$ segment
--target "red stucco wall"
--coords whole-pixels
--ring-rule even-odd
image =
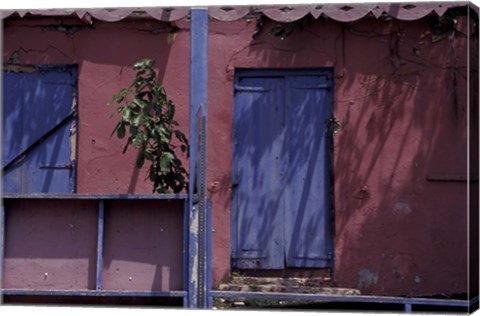
[[[2,287],[9,289],[33,289],[92,290],[96,288],[98,201],[92,200],[11,200],[7,201],[5,255]],[[154,200],[146,201],[113,201],[106,200],[104,204],[105,214],[104,220],[102,282],[102,290],[135,291],[160,291],[181,290],[183,286],[183,229],[183,201]]]
[[[338,286],[360,288],[363,294],[416,295],[467,292],[467,182],[429,181],[426,176],[443,178],[465,176],[467,171],[467,51],[466,20],[461,17],[455,37],[432,43],[428,19],[410,22],[368,20],[347,24],[330,21],[316,21],[310,27],[283,40],[267,34],[273,23],[268,23],[258,39],[252,40],[255,21],[209,22],[209,71],[208,186],[213,205],[213,275],[215,284],[228,276],[230,261],[230,202],[232,89],[235,68],[274,68],[333,67],[335,72],[334,115],[342,124],[334,139],[335,209],[335,279]],[[116,122],[109,117],[113,109],[106,106],[112,95],[133,80],[132,64],[143,58],[155,58],[168,95],[178,104],[178,119],[184,131],[188,133],[189,49],[189,22],[176,23],[180,29],[174,36],[148,31],[163,28],[164,23],[140,21],[95,24],[95,29],[86,29],[69,36],[64,33],[47,30],[41,25],[56,24],[57,20],[25,20],[6,20],[3,58],[7,60],[15,51],[19,52],[21,63],[79,64],[78,193],[131,193],[150,192],[150,185],[144,181],[145,173],[134,169],[135,154],[133,150],[121,156],[123,143],[109,136]]]

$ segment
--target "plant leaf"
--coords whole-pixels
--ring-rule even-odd
[[[118,127],[116,131],[117,131],[117,135],[119,139],[123,139],[125,136],[125,124],[122,120],[118,125]]]
[[[144,164],[145,160],[145,153],[143,149],[141,149],[137,157],[136,163],[136,167],[138,168],[142,168]]]
[[[122,154],[126,154],[124,153],[126,152],[128,148],[131,143],[131,138],[129,138],[127,142],[122,151]]]
[[[147,159],[150,163],[147,179],[153,183],[153,192],[162,193],[174,192],[178,193],[188,187],[188,174],[183,166],[181,161],[176,155],[176,146],[172,144],[173,132],[180,143],[180,149],[188,154],[188,140],[182,132],[173,129],[179,124],[174,120],[175,112],[175,103],[167,97],[165,89],[158,80],[154,68],[155,62],[150,59],[144,59],[134,64],[136,75],[131,84],[114,95],[110,104],[116,102],[121,104],[111,116],[119,115],[120,119],[110,136],[115,134],[120,140],[128,136],[127,141],[121,153],[125,153],[131,144],[139,149],[135,164],[137,168],[143,168]]]
[[[161,171],[163,174],[167,174],[170,170],[171,163],[174,158],[173,154],[169,152],[162,152],[162,153],[159,159],[160,167]]]

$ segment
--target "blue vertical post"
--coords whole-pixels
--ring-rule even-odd
[[[188,271],[188,308],[197,308],[198,306],[198,264],[198,209],[197,205],[191,205],[189,212],[189,248]]]
[[[207,308],[209,309],[213,308],[213,299],[210,295],[210,291],[212,290],[212,205],[211,200],[207,201],[206,225],[206,280],[207,288],[206,292]]]
[[[97,241],[97,252],[96,275],[96,290],[102,290],[102,277],[103,257],[103,253],[104,231],[104,200],[99,200],[98,211],[98,218]]]
[[[3,285],[3,271],[5,240],[5,205],[0,200],[1,205],[0,214],[0,306],[3,302],[3,291],[2,293]],[[3,17],[0,12],[0,51],[4,52],[3,51]],[[3,74],[2,63],[0,63],[0,98],[4,99],[3,98]],[[2,104],[0,107],[0,118],[3,118],[3,100],[0,100]],[[3,141],[2,128],[0,128],[0,145]],[[2,186],[3,178],[0,181],[0,192],[4,192]],[[0,165],[4,165],[2,159],[0,154]]]
[[[405,303],[404,308],[405,313],[412,313],[412,304],[408,303]]]
[[[189,277],[189,219],[189,201],[187,198],[184,202],[183,215],[183,259],[182,282],[184,291],[188,291],[189,285],[188,281]],[[188,307],[188,296],[183,301],[183,306],[184,308]]]
[[[198,121],[198,114],[204,118],[204,129],[206,125],[207,108],[208,70],[208,8],[191,8],[190,49],[190,128],[189,193],[189,250],[190,248],[188,279],[188,307],[193,308],[206,308],[204,271],[205,265],[200,262],[206,256],[199,250],[204,249],[204,245],[198,244],[206,239],[199,235],[204,226],[202,213],[206,209],[199,206],[205,205],[205,201],[202,201],[206,195],[206,183],[200,183],[200,181],[205,181],[206,177],[200,177],[201,174],[205,175],[206,170],[199,170],[206,167],[206,150],[199,150],[200,140],[200,127],[199,125],[202,120]],[[194,201],[195,193],[199,197],[200,201]],[[197,206],[193,204],[199,202]]]
[[[5,251],[5,205],[2,203],[0,210],[0,304],[2,304],[3,300],[3,267]]]

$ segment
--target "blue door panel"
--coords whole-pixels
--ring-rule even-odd
[[[31,186],[29,189],[30,192],[45,192],[68,193],[73,193],[74,184],[73,181],[73,163],[71,159],[70,136],[70,126],[68,123],[56,132],[46,140],[42,147],[38,147],[30,153],[28,162],[26,162],[28,171],[32,177]]]
[[[22,145],[21,138],[23,127],[23,118],[22,120],[23,113],[22,98],[18,97],[18,91],[22,91],[23,81],[23,76],[19,76],[14,73],[4,73],[3,82],[3,107],[2,130],[3,137],[2,146],[2,167],[11,162],[22,150]]]
[[[2,153],[4,173],[3,178],[3,191],[7,193],[70,193],[74,191],[74,162],[71,156],[71,146],[70,131],[76,87],[76,73],[73,68],[69,69],[50,67],[45,67],[31,73],[4,73],[3,86],[4,90],[3,101],[3,126]]]
[[[65,125],[46,140],[38,147],[34,149],[17,165],[6,173],[3,178],[3,192],[8,193],[73,193],[73,164],[70,158],[69,133],[70,125]]]
[[[266,71],[256,70],[237,73],[235,86],[233,138],[232,193],[232,267],[247,269],[277,269],[305,267],[312,268],[330,267],[333,263],[333,242],[331,230],[330,165],[328,124],[332,114],[332,80],[330,71],[308,71],[304,73],[293,71]]]
[[[24,78],[24,84],[22,97],[24,106],[22,148],[27,148],[64,119],[72,112],[72,97],[74,86],[73,86],[71,73],[67,72],[49,72],[45,73],[29,73],[23,74]]]
[[[238,82],[235,93],[234,118],[234,153],[235,160],[233,165],[234,183],[235,188],[233,197],[235,221],[239,224],[235,227],[233,239],[237,241],[233,245],[233,266],[239,268],[262,268],[275,269],[283,267],[283,241],[282,212],[281,185],[279,167],[281,155],[283,137],[281,127],[284,116],[284,110],[281,94],[283,81],[273,78],[266,79],[248,78]]]
[[[285,235],[286,263],[287,267],[325,267],[331,264],[330,246],[331,237],[330,228],[330,182],[327,146],[328,138],[328,120],[330,116],[330,109],[328,101],[328,79],[322,76],[294,77],[287,77],[286,81],[287,101],[289,105],[288,143],[289,169],[286,198],[288,202],[285,211]]]

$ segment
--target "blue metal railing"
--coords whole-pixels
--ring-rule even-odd
[[[95,289],[90,290],[24,289],[0,289],[0,297],[4,295],[22,295],[71,296],[123,297],[182,297],[184,307],[189,306],[188,297],[189,288],[185,286],[188,279],[188,269],[185,268],[192,259],[188,255],[188,240],[184,237],[189,235],[188,216],[188,194],[180,194],[147,195],[125,194],[116,195],[88,194],[3,194],[3,201],[0,216],[0,268],[3,268],[5,253],[6,238],[5,233],[6,226],[5,215],[9,210],[8,204],[12,201],[36,200],[65,201],[92,200],[98,202],[98,207],[97,250]],[[183,246],[182,253],[184,269],[183,268],[184,289],[181,291],[176,290],[172,291],[121,291],[103,290],[102,283],[102,279],[104,239],[105,201],[128,201],[142,200],[159,201],[179,200],[184,201],[183,206],[184,217],[183,222]],[[0,285],[4,276],[0,273]]]
[[[423,298],[416,298],[385,296],[348,295],[331,295],[317,294],[295,293],[282,293],[260,292],[246,292],[224,291],[210,291],[210,296],[212,297],[236,299],[260,299],[294,301],[327,302],[356,303],[391,304],[404,305],[404,312],[412,312],[412,306],[419,305],[427,306],[460,307],[470,308],[476,304],[478,304],[479,299],[478,296],[469,300],[447,299]]]

